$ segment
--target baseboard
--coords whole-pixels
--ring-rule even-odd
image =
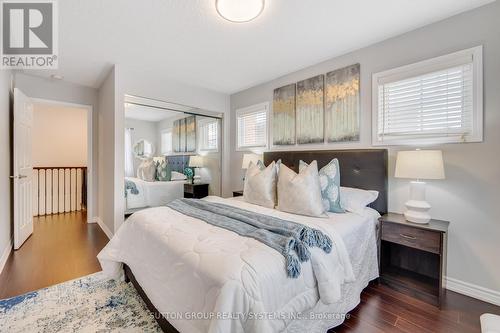
[[[103,231],[107,236],[110,240],[113,236],[113,234],[105,224],[102,220],[102,219],[98,217],[94,217],[92,220],[93,223],[97,223]]]
[[[5,248],[0,259],[0,273],[2,272],[7,261],[11,252],[12,252],[13,246],[12,240],[9,240],[8,246]]]
[[[468,296],[499,306],[500,306],[500,292],[469,283],[463,281],[448,277],[446,277],[446,289]]]

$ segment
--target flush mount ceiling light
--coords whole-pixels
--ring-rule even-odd
[[[216,9],[220,16],[229,21],[239,23],[247,22],[252,20],[259,16],[262,12],[265,4],[265,0],[216,0]]]

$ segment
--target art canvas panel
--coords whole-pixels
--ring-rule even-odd
[[[273,96],[273,145],[295,145],[295,117],[296,95],[296,84],[291,84],[286,86],[275,89]]]
[[[179,120],[175,120],[173,124],[172,139],[172,147],[174,152],[181,152],[180,145],[180,122]]]
[[[296,112],[297,130],[297,141],[299,144],[324,143],[324,125],[323,121],[324,113],[324,75],[320,75],[298,82],[297,83],[297,108]]]
[[[329,143],[352,141],[359,141],[360,137],[360,64],[355,64],[326,74],[325,101],[325,122],[326,138]]]
[[[179,129],[180,137],[179,152],[186,152],[186,118],[183,118],[179,120],[179,125],[180,131]]]
[[[196,150],[196,121],[195,116],[192,116],[185,118],[186,124],[186,152],[195,152]]]

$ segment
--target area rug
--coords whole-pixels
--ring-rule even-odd
[[[101,272],[88,276],[8,299],[0,300],[0,332],[144,332],[161,332],[160,328],[142,300],[130,283],[106,279]]]

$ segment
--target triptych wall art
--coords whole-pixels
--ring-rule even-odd
[[[360,64],[350,66],[279,88],[274,90],[273,107],[273,146],[285,145],[329,143],[359,141],[360,121]]]
[[[296,84],[291,84],[274,90],[273,105],[273,139],[274,145],[295,145],[295,118],[296,96]]]
[[[185,118],[179,119],[174,121],[173,125],[172,138],[173,152],[196,152],[196,120],[195,116],[190,116]]]

